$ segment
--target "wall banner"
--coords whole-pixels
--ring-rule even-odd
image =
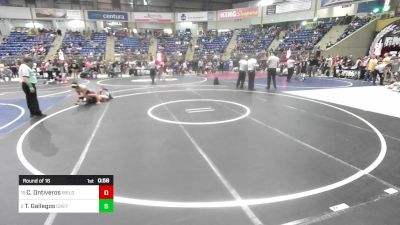
[[[80,10],[67,10],[67,19],[74,19],[78,20],[82,19],[82,11]]]
[[[118,12],[102,11],[98,11],[88,10],[87,13],[88,19],[91,20],[113,21],[128,21],[128,13],[126,12]]]
[[[208,13],[207,11],[205,12],[189,12],[177,13],[177,22],[203,22],[208,21]]]
[[[50,19],[54,18],[59,19],[66,19],[67,17],[67,10],[63,9],[42,8],[34,8],[33,11],[36,19]]]
[[[74,19],[78,20],[82,19],[82,14],[80,10],[68,10],[64,9],[44,8],[33,8],[33,12],[34,18],[39,19]]]
[[[233,9],[218,11],[218,18],[221,20],[229,20],[240,19],[244,18],[257,17],[258,15],[258,8],[256,7],[252,8],[241,8]]]
[[[376,36],[370,47],[369,55],[375,55],[380,56],[388,52],[396,52],[396,53],[400,52],[400,35],[399,37],[400,29],[400,21],[396,21],[391,24],[387,26],[381,31]]]
[[[349,4],[361,2],[374,1],[372,0],[321,0],[320,3],[320,7],[328,7],[337,6],[345,4]]]
[[[133,15],[135,22],[140,23],[150,22],[159,23],[168,23],[173,22],[173,14],[171,13],[150,12],[149,12],[134,12]]]

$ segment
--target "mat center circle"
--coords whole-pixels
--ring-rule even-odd
[[[146,112],[150,117],[158,121],[172,124],[191,125],[212,125],[233,122],[240,120],[248,116],[251,111],[247,106],[235,102],[215,99],[183,99],[185,100],[180,100],[165,102],[153,106]]]

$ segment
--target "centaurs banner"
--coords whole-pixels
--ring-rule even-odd
[[[119,12],[101,11],[95,11],[89,10],[88,12],[87,10],[88,19],[91,20],[113,21],[128,21],[128,13],[126,12]]]
[[[258,15],[258,8],[254,7],[255,8],[241,8],[233,9],[218,11],[218,16],[219,20],[229,20],[240,19],[244,18],[257,17]]]

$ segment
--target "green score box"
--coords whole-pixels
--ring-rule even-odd
[[[112,213],[114,210],[114,203],[113,199],[100,199],[99,202],[99,212],[102,213]]]

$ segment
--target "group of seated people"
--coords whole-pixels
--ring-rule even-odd
[[[371,19],[372,18],[368,16],[364,18],[362,18],[355,16],[352,20],[348,25],[343,33],[337,40],[337,42],[343,39],[348,36],[352,33],[354,32],[368,23]]]
[[[197,44],[195,47],[195,55],[197,58],[201,58],[205,56],[212,55],[219,55],[224,53],[233,35],[233,31],[217,33],[216,31],[211,31],[211,30],[206,32],[198,37]]]
[[[183,58],[185,55],[188,49],[192,47],[191,43],[190,42],[192,38],[191,32],[189,31],[178,31],[177,34],[162,34],[158,35],[157,40],[157,51],[162,52],[165,56],[169,57],[178,56],[178,58]]]
[[[28,57],[38,57],[45,56],[50,48],[54,40],[55,36],[54,32],[44,32],[37,35],[31,35],[26,32],[18,32],[14,31],[9,34],[0,45],[0,57],[3,58]]]
[[[131,36],[127,36],[122,38],[118,38],[115,42],[115,53],[126,54],[143,55],[147,55],[149,49],[151,37],[152,36],[146,33],[137,33],[139,34],[134,34]]]
[[[271,27],[261,28],[263,29],[257,28],[241,29],[237,41],[237,45],[235,50],[234,48],[234,53],[245,54],[257,54],[266,51],[274,39],[279,37],[280,27],[272,26]]]
[[[78,55],[94,57],[102,56],[105,54],[105,50],[107,34],[104,32],[93,32],[88,36],[84,36],[81,32],[76,32],[66,31],[63,41],[62,46],[63,51],[68,55]]]
[[[286,31],[285,36],[283,40],[279,45],[278,49],[281,51],[286,51],[290,49],[291,51],[308,50],[313,50],[315,46],[320,40],[333,26],[333,22],[327,22],[321,21],[310,28],[300,25],[294,26],[290,28]]]

